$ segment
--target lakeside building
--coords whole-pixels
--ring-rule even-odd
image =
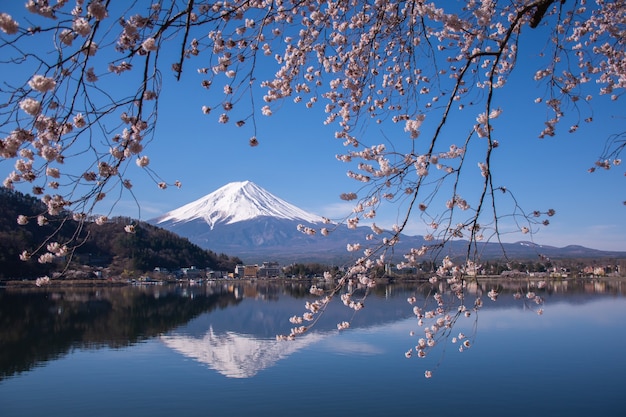
[[[263,262],[263,264],[258,268],[257,273],[257,278],[269,278],[278,277],[282,275],[282,270],[278,262]]]
[[[243,271],[243,276],[239,275],[241,277],[239,278],[250,279],[257,278],[258,269],[259,269],[258,265],[245,265]]]
[[[250,265],[246,265],[240,264],[235,266],[234,276],[241,279],[268,278],[273,278],[282,276],[283,272],[278,262],[264,262],[259,266],[258,264]]]

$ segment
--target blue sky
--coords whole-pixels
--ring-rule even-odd
[[[257,134],[260,144],[253,148],[247,144],[252,132],[250,123],[242,128],[217,123],[218,114],[204,115],[201,110],[202,105],[220,100],[221,88],[212,93],[200,87],[201,76],[195,72],[201,61],[187,61],[182,81],[176,82],[168,69],[163,70],[163,91],[159,105],[159,120],[154,139],[145,152],[151,159],[150,167],[170,184],[179,179],[183,187],[160,190],[144,172],[133,164],[129,165],[128,171],[139,206],[129,194],[124,194],[112,213],[146,220],[155,217],[201,197],[232,181],[251,180],[275,195],[308,211],[332,218],[341,218],[350,213],[352,205],[339,199],[340,193],[356,191],[362,185],[346,176],[347,165],[336,160],[335,155],[344,151],[341,140],[335,139],[333,126],[324,126],[323,102],[309,110],[288,100],[278,107],[273,107],[274,114],[270,117],[257,116]],[[535,242],[555,246],[574,244],[605,250],[626,250],[625,182],[623,165],[608,171],[587,172],[601,153],[610,134],[624,132],[626,125],[621,100],[612,101],[607,97],[597,97],[592,100],[594,123],[584,124],[573,134],[567,133],[569,119],[561,125],[555,137],[538,139],[546,114],[545,106],[532,102],[543,91],[531,80],[538,63],[532,59],[536,51],[523,50],[520,66],[494,103],[505,111],[494,122],[500,144],[494,156],[494,183],[512,190],[521,206],[528,211],[554,209],[557,214],[549,220],[551,224],[534,235]],[[363,135],[370,144],[378,144],[383,134],[396,144],[410,140],[398,127],[371,123]],[[377,223],[388,227],[396,221],[398,206],[380,212]],[[19,20],[22,1],[0,6]],[[464,137],[471,123],[451,126],[448,134]],[[406,231],[423,235],[427,230],[416,220]],[[529,240],[528,234],[505,235],[505,241]],[[14,168],[4,160],[0,167],[2,178]],[[125,78],[121,75],[110,88],[125,88]],[[466,110],[467,120],[473,121],[480,108]],[[260,108],[264,104],[258,97],[255,104]],[[17,187],[26,193],[31,187]]]
[[[179,189],[158,190],[152,185],[137,192],[142,204],[142,217],[149,218],[201,197],[231,181],[251,180],[276,195],[306,210],[332,218],[340,218],[351,212],[352,205],[339,199],[340,193],[355,191],[362,185],[346,176],[347,165],[336,160],[335,155],[345,150],[340,140],[334,138],[333,129],[321,123],[325,116],[320,108],[310,111],[287,102],[269,118],[262,118],[258,128],[259,147],[252,148],[247,144],[248,132],[214,123],[216,118],[202,114],[200,106],[187,106],[183,109],[176,105],[176,98],[172,97],[173,106],[161,111],[160,127],[149,151],[153,168],[169,181],[179,179],[184,185]],[[495,184],[505,186],[513,192],[526,211],[554,209],[557,213],[550,221],[550,226],[541,228],[534,238],[538,243],[560,246],[575,244],[607,250],[626,250],[626,231],[624,172],[619,167],[610,171],[587,172],[600,154],[609,135],[624,129],[624,120],[604,116],[611,113],[595,108],[595,123],[582,126],[576,133],[569,134],[565,123],[556,136],[544,139],[536,137],[543,127],[544,107],[534,103],[535,93],[520,85],[510,85],[504,95],[514,98],[511,107],[506,107],[495,128],[506,130],[506,138],[502,138],[495,159]],[[397,207],[391,207],[383,224],[389,226],[395,222]],[[524,240],[529,237],[519,234],[505,237],[510,241]],[[374,125],[372,135],[384,133],[384,129]],[[600,99],[607,108],[612,108],[615,103]],[[412,232],[419,234],[427,233],[416,225]],[[537,119],[528,116],[534,113]]]

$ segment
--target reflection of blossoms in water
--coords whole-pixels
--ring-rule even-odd
[[[473,267],[460,268],[453,263],[450,258],[445,257],[437,272],[437,276],[431,277],[428,282],[420,285],[419,289],[428,294],[422,299],[415,296],[408,297],[407,301],[412,307],[413,313],[417,319],[416,323],[418,330],[411,330],[409,336],[417,338],[416,344],[404,353],[406,358],[424,358],[428,356],[437,348],[441,351],[442,358],[448,338],[453,345],[458,345],[458,351],[461,353],[471,348],[474,342],[475,333],[468,335],[461,331],[452,333],[459,317],[469,318],[474,316],[472,328],[476,332],[478,311],[483,307],[482,295],[483,291],[478,279],[474,278],[475,274],[467,275],[467,271],[476,271]],[[526,283],[528,288],[518,288],[512,299],[519,300],[524,303],[524,308],[535,312],[540,315],[544,313],[542,308],[535,310],[531,309],[532,304],[543,305],[543,298],[537,295],[534,289],[543,289],[548,284],[544,281]],[[503,289],[499,284],[490,288],[486,295],[494,302],[501,296]],[[429,370],[425,372],[425,378],[431,378],[434,370]],[[469,306],[473,297],[473,306]]]
[[[522,303],[525,309],[543,315],[543,309],[535,306],[542,306],[545,300],[536,293],[546,288],[547,284],[545,280],[515,282],[520,275],[512,275],[504,280],[489,284],[484,290],[480,278],[476,276],[481,267],[473,262],[467,262],[460,266],[454,263],[451,258],[445,257],[434,276],[418,284],[415,295],[410,295],[405,299],[411,307],[417,329],[409,331],[410,338],[416,338],[414,344],[403,353],[407,359],[415,357],[420,358],[430,357],[436,350],[443,357],[449,341],[461,353],[473,347],[478,323],[478,313],[484,307],[483,294],[495,302],[502,299],[507,292],[511,290],[509,283],[515,284],[512,298]],[[300,316],[292,316],[289,321],[297,326],[291,329],[291,334],[275,336],[277,340],[292,341],[311,330],[334,297],[338,296],[342,304],[352,310],[354,315],[366,306],[365,300],[371,289],[375,287],[376,281],[364,273],[356,272],[359,268],[354,268],[329,289],[322,284],[312,284],[308,293],[321,298],[313,301],[307,301],[304,305],[306,312]],[[340,321],[336,326],[339,331],[350,329],[350,321]],[[432,378],[435,369],[425,371],[425,378]],[[324,275],[326,285],[332,281],[330,273]],[[458,322],[459,318],[472,320],[465,322]],[[306,326],[302,325],[305,321],[310,323]]]
[[[47,276],[43,276],[45,277],[40,277],[36,279],[35,284],[38,287],[46,285],[50,283],[50,278]]]
[[[343,305],[357,312],[365,307],[364,301],[368,294],[371,288],[375,288],[376,282],[372,279],[363,274],[354,274],[354,278],[347,279],[347,276],[342,277],[339,281],[332,289],[328,290],[315,284],[310,287],[309,294],[322,297],[314,301],[306,301],[305,306],[306,312],[301,316],[293,316],[288,320],[293,324],[299,324],[305,321],[311,322],[311,326],[303,326],[292,328],[290,335],[277,335],[275,340],[284,341],[289,341],[293,340],[298,336],[308,331],[318,320],[335,295],[339,294],[339,297]],[[350,321],[340,321],[336,326],[339,331],[350,328]],[[325,282],[332,282],[332,274],[329,272],[324,272],[324,278]],[[357,290],[365,292],[357,295]],[[345,289],[345,292],[338,294]]]

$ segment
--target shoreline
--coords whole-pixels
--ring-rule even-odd
[[[304,278],[267,278],[245,279],[227,279],[223,278],[202,280],[201,282],[195,282],[192,280],[153,280],[145,281],[116,279],[68,279],[50,280],[47,284],[36,286],[36,280],[23,279],[21,280],[12,280],[0,281],[0,289],[11,288],[44,288],[48,287],[57,288],[68,288],[111,287],[166,285],[172,284],[189,285],[203,285],[207,283],[220,282],[228,283],[261,282],[308,282],[317,281],[320,279]],[[584,280],[588,281],[599,280],[626,280],[625,276],[599,276],[577,277],[540,277],[521,275],[513,276],[489,276],[467,277],[466,282],[471,283],[479,281],[486,282],[503,281],[508,282],[518,280],[541,281],[573,281]],[[415,278],[405,279],[376,279],[378,284],[409,282],[427,282],[428,278]]]

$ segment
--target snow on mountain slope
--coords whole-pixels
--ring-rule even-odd
[[[199,199],[167,213],[155,220],[157,225],[165,223],[182,223],[200,219],[205,220],[212,230],[217,223],[231,224],[256,218],[266,216],[282,219],[301,221],[311,223],[318,223],[324,221],[321,217],[303,210],[277,197],[250,181],[230,183]]]

